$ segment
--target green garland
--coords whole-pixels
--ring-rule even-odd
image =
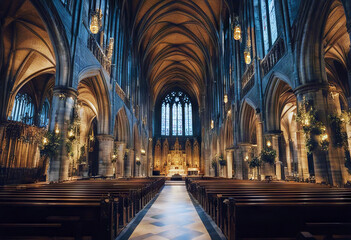
[[[311,102],[304,100],[298,112],[296,117],[296,121],[301,124],[304,132],[306,142],[305,143],[308,155],[310,155],[317,149],[318,145],[322,151],[328,151],[329,145],[328,137],[327,137],[325,124],[318,120],[317,112],[314,108]]]
[[[212,168],[215,169],[216,169],[217,165],[217,162],[214,158],[211,163]]]
[[[275,150],[270,147],[266,147],[262,149],[260,156],[261,161],[267,163],[272,164],[270,165],[274,164],[276,155],[276,150]]]
[[[335,114],[329,114],[328,117],[332,134],[332,142],[334,147],[339,148],[343,147],[347,147],[347,134],[343,126],[343,122],[339,116]]]
[[[54,134],[53,132],[47,131],[44,136],[45,142],[43,141],[40,147],[41,147],[40,155],[45,156],[51,158],[56,156],[57,155],[62,142],[62,139],[60,135],[58,134]]]
[[[220,165],[220,166],[224,167],[222,166],[226,166],[227,162],[226,159],[225,161],[223,156],[222,154],[219,158],[218,162]]]
[[[248,162],[249,166],[249,168],[253,169],[256,168],[260,167],[262,162],[261,162],[260,158],[256,157],[255,157],[250,161]]]

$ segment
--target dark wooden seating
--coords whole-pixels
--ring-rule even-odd
[[[155,179],[105,180],[93,180],[36,186],[24,189],[17,189],[17,187],[3,187],[0,191],[0,239],[43,239],[63,238],[72,239],[115,239],[120,232],[133,217],[156,195],[164,183],[164,178]]]
[[[315,184],[273,182],[269,183],[265,182],[242,181],[236,180],[195,180],[187,179],[186,182],[188,190],[197,200],[222,230],[228,239],[295,239],[300,232],[309,232],[314,235],[347,234],[351,237],[351,232],[349,227],[351,223],[349,216],[351,212],[351,191],[347,189],[337,188],[332,188]]]

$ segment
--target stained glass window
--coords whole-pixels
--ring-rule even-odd
[[[162,102],[161,107],[161,135],[169,136],[171,132],[172,136],[182,136],[184,135],[189,136],[193,134],[192,125],[192,114],[191,103],[188,97],[182,92],[172,92],[166,96]]]
[[[182,127],[183,129],[182,124],[183,126],[182,119],[182,107],[181,103],[178,103],[178,120],[177,118],[178,125],[177,123],[178,127],[178,135],[180,135],[181,137],[182,133]]]
[[[188,122],[189,134],[187,135],[193,135],[193,131],[192,118],[192,105],[193,104],[189,103],[188,108],[189,124]]]
[[[274,0],[268,0],[269,11],[270,21],[271,36],[272,44],[274,43],[277,38],[278,35],[277,30],[276,16],[275,9],[275,5]]]
[[[41,112],[40,117],[40,126],[42,127],[46,127],[48,125],[49,121],[49,115],[50,105],[48,100],[47,98],[44,102]]]
[[[166,128],[165,135],[167,135],[167,137],[170,133],[170,118],[169,120],[170,116],[170,105],[168,102],[166,105],[166,125],[165,130]]]
[[[264,49],[265,53],[267,53],[269,48],[269,43],[268,28],[267,13],[266,4],[266,0],[261,0],[261,11],[263,34]]]
[[[172,135],[176,136],[177,134],[177,105],[178,104],[174,103],[172,109],[172,117],[173,115],[172,124]]]
[[[33,100],[32,99],[28,94],[24,94],[18,93],[15,98],[15,100],[11,114],[12,115],[8,118],[11,120],[16,121],[20,121],[26,124],[33,124],[34,108]]]
[[[161,135],[166,135],[166,104],[164,103],[162,104],[161,113]]]

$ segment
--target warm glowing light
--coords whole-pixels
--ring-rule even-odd
[[[343,117],[340,119],[343,123],[345,120],[345,118]]]
[[[271,147],[272,143],[271,145],[271,141],[268,140],[266,143],[267,147]]]
[[[231,110],[228,110],[228,114],[231,114]]]
[[[99,32],[101,26],[101,22],[102,16],[101,10],[97,9],[96,11],[92,13],[91,19],[90,28],[91,33],[96,34]]]
[[[304,121],[304,125],[307,126],[311,125],[310,124],[310,122],[308,118],[307,117]]]
[[[110,38],[108,48],[107,57],[110,61],[112,58],[113,51],[114,45],[114,38]]]
[[[224,96],[224,103],[227,103],[228,101],[228,97],[226,93]]]
[[[328,134],[324,134],[323,136],[322,134],[322,141],[324,141],[328,139]]]
[[[247,156],[246,155],[245,160],[248,160],[249,158],[249,156]]]
[[[113,153],[112,158],[115,159],[116,157],[115,153],[114,155]]]
[[[251,63],[251,55],[250,50],[248,47],[244,52],[244,58],[245,62],[247,65]]]
[[[141,149],[141,154],[145,154],[147,152],[143,149]]]
[[[136,157],[136,161],[140,161],[140,158],[138,157]]]
[[[236,24],[233,30],[233,38],[236,40],[240,40],[241,38],[241,28],[239,24]]]
[[[55,134],[59,134],[60,132],[59,128],[57,127],[56,126],[55,133]]]
[[[68,133],[69,138],[70,137],[73,137],[74,135],[74,133],[71,129]]]
[[[211,129],[215,128],[214,127],[214,120],[211,120]]]
[[[46,145],[48,142],[48,140],[45,136],[43,139],[43,145]]]

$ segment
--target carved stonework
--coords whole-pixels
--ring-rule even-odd
[[[154,170],[156,170],[160,171],[161,169],[161,144],[160,140],[157,140],[155,147],[155,151],[154,164]]]

